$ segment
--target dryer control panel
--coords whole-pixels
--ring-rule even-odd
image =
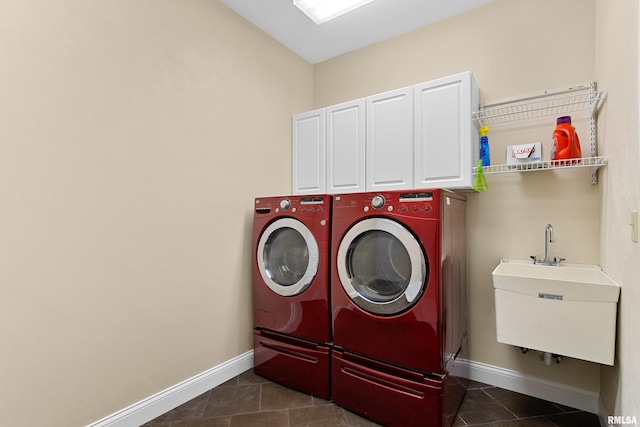
[[[255,198],[255,206],[254,217],[272,216],[276,215],[281,216],[285,215],[292,216],[322,217],[330,214],[331,196],[289,196],[277,197]]]

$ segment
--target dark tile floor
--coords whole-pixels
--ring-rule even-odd
[[[250,370],[145,424],[150,427],[374,427],[378,425],[325,400],[284,387],[256,375]],[[468,389],[453,426],[514,427],[600,427],[598,416],[502,389],[468,380],[462,380]]]

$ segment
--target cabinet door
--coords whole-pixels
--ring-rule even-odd
[[[361,192],[365,191],[365,102],[363,98],[331,106],[326,108],[327,132],[327,190],[329,194]]]
[[[366,191],[405,189],[413,188],[413,87],[407,87],[371,96],[366,98]]]
[[[293,116],[292,125],[292,194],[296,195],[303,194],[321,194],[326,192],[326,146],[325,109],[318,109]]]
[[[479,98],[479,91],[471,73],[467,72],[419,84],[414,86],[415,164],[414,184],[416,188],[432,188],[469,189],[473,187],[475,177],[471,172],[478,158],[479,146],[479,137],[477,129],[472,120],[472,112],[478,110]]]

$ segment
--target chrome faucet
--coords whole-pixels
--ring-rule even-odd
[[[552,266],[556,266],[566,259],[564,258],[554,257],[553,261],[549,259],[549,243],[554,243],[554,235],[553,228],[551,224],[547,224],[545,231],[545,244],[544,259],[540,260],[538,256],[531,256],[534,262],[534,264],[538,264]]]
[[[548,244],[554,242],[554,239],[553,228],[551,224],[547,224],[546,228],[545,229],[545,251],[544,255],[545,255],[543,262],[547,263],[550,261],[548,257]]]

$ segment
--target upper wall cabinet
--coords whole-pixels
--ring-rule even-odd
[[[293,194],[319,194],[326,193],[326,123],[325,108],[299,114],[294,116],[292,122],[292,186]]]
[[[473,167],[477,165],[479,154],[479,136],[477,128],[473,120],[472,113],[478,110],[479,102],[479,89],[471,73],[467,72],[419,84],[414,86],[414,188],[425,188],[470,189],[474,184]]]
[[[409,189],[413,187],[413,153],[414,149],[413,132],[413,87],[407,87],[367,97],[366,102],[366,191]]]
[[[428,188],[471,189],[475,177],[472,172],[478,158],[479,134],[471,115],[479,108],[479,90],[470,71],[420,84],[382,93],[293,116],[293,194],[327,193],[331,194]]]
[[[363,98],[332,106],[326,108],[327,130],[327,193],[331,194],[363,192],[365,188],[365,100]]]

